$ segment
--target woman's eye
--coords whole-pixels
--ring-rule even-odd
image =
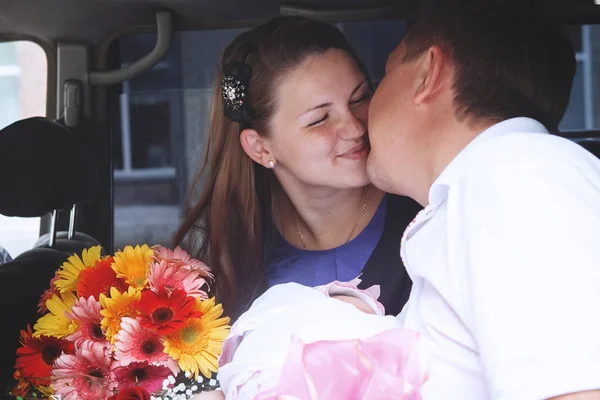
[[[312,127],[317,125],[323,122],[328,118],[328,113],[318,120],[313,122],[306,126],[308,127]]]
[[[369,92],[357,99],[350,102],[350,104],[355,105],[355,104],[359,104],[367,100],[371,97],[371,93]]]

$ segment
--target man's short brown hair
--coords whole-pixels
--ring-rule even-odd
[[[575,54],[569,35],[564,27],[545,18],[539,13],[496,5],[471,2],[460,8],[455,6],[441,6],[425,10],[411,26],[404,40],[406,47],[404,61],[410,60],[436,45],[452,57],[456,67],[454,84],[456,113],[460,118],[485,119],[497,122],[514,117],[531,117],[542,123],[552,132],[556,132],[567,108],[576,68]]]

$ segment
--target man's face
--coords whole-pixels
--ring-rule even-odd
[[[385,76],[379,85],[372,99],[369,110],[368,130],[371,149],[367,164],[367,170],[370,180],[379,188],[385,191],[398,194],[403,194],[402,184],[398,185],[398,179],[402,179],[401,174],[410,173],[411,166],[410,161],[415,149],[410,145],[414,143],[416,134],[414,129],[416,117],[414,114],[416,106],[413,100],[415,92],[418,66],[417,59],[406,62],[403,59],[405,51],[405,45],[402,41],[387,59]]]

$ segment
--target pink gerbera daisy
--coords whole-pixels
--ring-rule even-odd
[[[163,290],[170,294],[177,289],[183,290],[190,296],[202,299],[207,299],[207,293],[200,289],[206,282],[204,278],[200,277],[198,270],[180,267],[173,265],[169,265],[167,261],[163,260],[153,264],[150,269],[148,278],[150,289],[157,293]]]
[[[114,370],[115,378],[117,382],[117,389],[123,389],[131,387],[140,387],[145,389],[151,393],[161,389],[163,381],[173,374],[168,368],[161,366],[156,366],[138,362],[133,362],[124,367],[119,367]]]
[[[154,247],[153,246],[154,253],[154,257],[158,262],[162,261],[166,261],[169,266],[183,267],[187,269],[197,270],[200,276],[207,277],[212,277],[210,268],[202,262],[193,258],[186,252],[178,246],[174,251],[159,245]]]
[[[169,357],[164,351],[164,346],[160,336],[157,332],[142,326],[139,319],[124,317],[121,322],[121,329],[115,337],[116,341],[115,346],[115,358],[120,366],[127,366],[131,363],[136,362],[144,362],[151,365],[168,367],[175,375],[180,371],[176,361]]]
[[[78,343],[84,341],[91,341],[106,344],[106,337],[102,329],[101,324],[102,316],[100,312],[101,308],[100,302],[95,299],[94,296],[91,296],[86,299],[82,297],[77,300],[72,308],[71,313],[66,316],[70,319],[77,323],[78,327],[76,331],[67,338]]]
[[[38,306],[38,313],[41,315],[45,314],[48,310],[46,306],[46,301],[52,299],[54,294],[60,294],[56,287],[55,283],[59,278],[56,272],[54,276],[50,282],[50,287],[42,295],[39,301]]]
[[[107,394],[113,390],[116,385],[112,371],[113,364],[109,349],[104,345],[98,342],[86,341],[77,346],[74,355],[63,354],[55,362],[53,372],[52,387],[54,390],[54,394],[65,400],[69,400],[93,398],[105,398]]]

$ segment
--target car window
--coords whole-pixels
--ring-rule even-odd
[[[0,42],[0,110],[0,129],[20,119],[36,116],[45,116],[46,112],[47,82],[47,60],[45,52],[37,43],[27,41]],[[27,218],[7,217],[0,215],[0,245],[6,249],[12,258],[33,247],[39,236],[40,224],[40,218]],[[7,191],[11,188],[2,187],[2,191]]]
[[[600,46],[598,42],[600,38],[600,26],[591,25],[569,27],[573,43],[576,50],[577,70],[573,85],[570,104],[560,127],[563,131],[600,129],[600,76],[598,72],[600,68]]]

